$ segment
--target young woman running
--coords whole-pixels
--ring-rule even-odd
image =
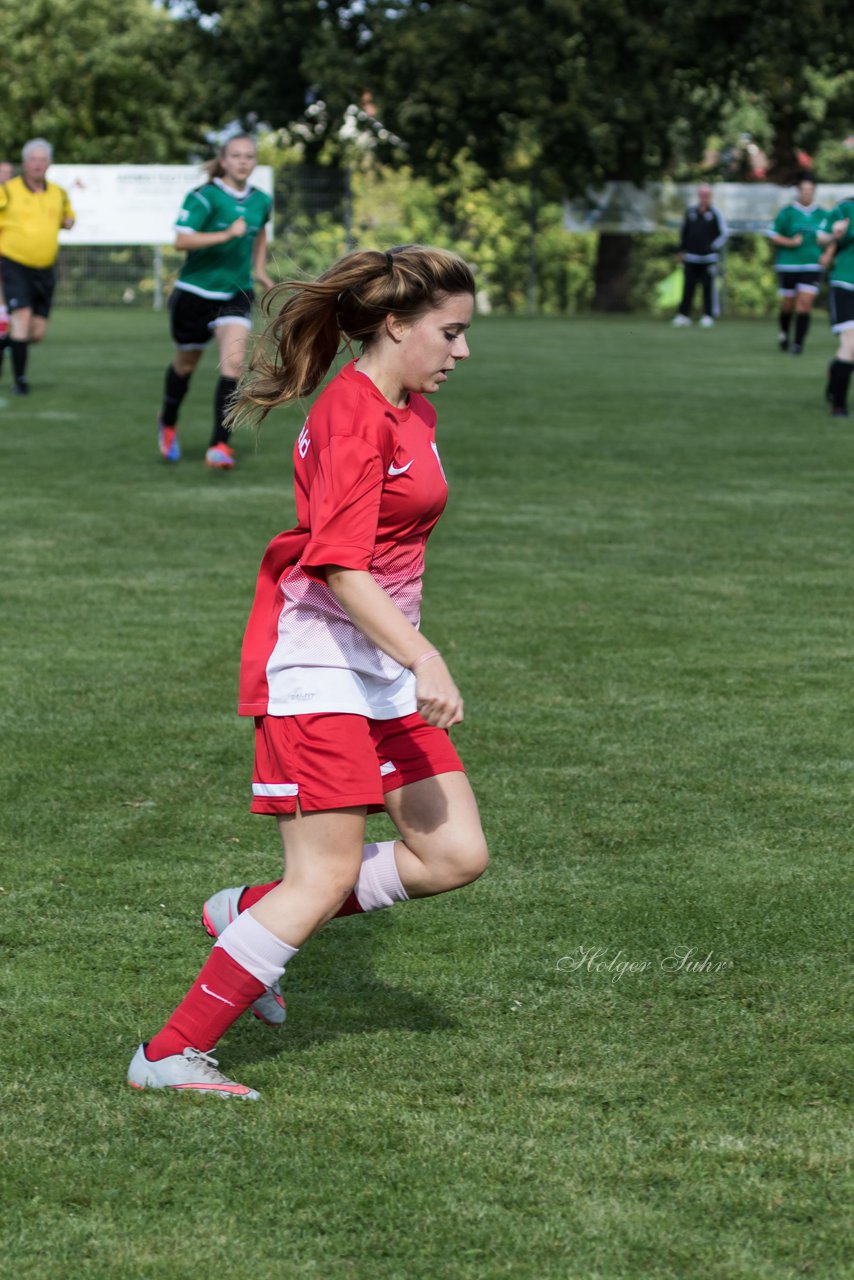
[[[284,1017],[275,999],[279,979],[302,945],[332,917],[444,892],[474,881],[487,866],[487,850],[473,793],[447,731],[463,719],[463,700],[442,657],[418,629],[425,544],[445,505],[447,489],[435,438],[435,412],[427,400],[469,354],[465,335],[472,317],[474,282],[468,266],[453,253],[416,245],[390,250],[348,254],[314,282],[283,285],[286,300],[267,330],[273,353],[257,352],[239,400],[241,409],[265,415],[276,406],[309,394],[321,384],[343,341],[361,343],[361,355],[331,380],[313,406],[294,450],[297,526],[273,540],[263,558],[242,655],[240,712],[255,717],[256,747],[252,810],[276,815],[284,847],[284,878],[253,890],[223,890],[206,904],[205,921],[218,940],[192,989],[159,1032],[136,1050],[128,1080],[135,1086],[200,1091],[253,1100],[257,1092],[222,1075],[209,1054],[228,1027],[250,1006],[273,1023]],[[366,813],[386,808],[401,838],[377,844],[364,844]]]
[[[814,175],[806,173],[799,178],[796,199],[779,211],[768,235],[771,242],[776,248],[776,267],[778,276],[780,305],[778,339],[780,349],[799,356],[803,351],[810,323],[812,310],[821,282],[820,250],[817,233],[824,228],[827,213],[815,202],[816,184]],[[790,344],[790,333],[793,317],[795,322],[794,337]]]
[[[235,465],[226,416],[244,365],[253,301],[253,276],[267,290],[274,284],[266,272],[266,226],[273,205],[269,196],[250,185],[249,179],[257,163],[255,143],[248,136],[231,136],[208,168],[209,182],[187,194],[177,221],[175,247],[188,253],[169,302],[171,334],[176,345],[175,357],[168,368],[158,426],[158,445],[165,461],[179,462],[181,454],[177,431],[178,414],[192,376],[213,334],[217,340],[220,374],[215,393],[212,437],[204,459],[208,466],[227,470]]]

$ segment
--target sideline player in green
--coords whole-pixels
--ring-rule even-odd
[[[847,404],[848,390],[854,364],[854,197],[840,202],[828,216],[827,229],[819,233],[819,242],[826,246],[822,258],[822,265],[829,268],[830,292],[830,316],[832,331],[838,336],[839,344],[835,359],[830,364],[828,374],[827,396],[834,417],[849,417]]]
[[[159,450],[166,462],[179,462],[181,453],[177,432],[178,414],[193,373],[212,334],[217,340],[220,376],[215,390],[213,429],[205,460],[208,466],[227,470],[235,466],[226,419],[230,402],[243,371],[253,303],[253,277],[267,290],[274,284],[266,272],[266,231],[272,205],[270,197],[248,183],[257,162],[255,143],[246,135],[231,136],[208,167],[209,182],[187,194],[176,225],[175,248],[188,252],[169,302],[171,332],[177,351],[167,371],[158,427]]]
[[[778,343],[782,352],[789,349],[794,356],[802,353],[810,323],[811,313],[821,280],[820,251],[816,234],[826,226],[827,213],[815,202],[816,182],[813,174],[805,173],[800,176],[797,187],[798,197],[779,211],[768,237],[777,248],[776,265],[780,303]],[[793,314],[795,318],[794,340],[790,343],[790,332]]]

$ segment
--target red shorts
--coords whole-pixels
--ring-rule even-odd
[[[256,717],[252,813],[279,814],[322,810],[366,806],[370,812],[382,811],[384,794],[416,781],[450,772],[465,772],[447,731],[429,726],[417,712],[400,718],[375,721],[359,715],[338,713]]]

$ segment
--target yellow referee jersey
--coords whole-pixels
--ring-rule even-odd
[[[19,175],[0,186],[0,258],[5,257],[28,267],[44,268],[52,266],[58,254],[58,234],[63,221],[74,214],[66,192],[60,186],[47,182],[45,191],[33,192]]]

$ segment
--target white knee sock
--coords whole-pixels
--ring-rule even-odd
[[[215,946],[223,948],[229,956],[267,987],[271,987],[282,975],[288,962],[297,954],[299,950],[282,942],[271,932],[254,918],[249,911],[244,911],[219,934]]]
[[[364,912],[368,912],[389,907],[398,901],[408,900],[408,896],[400,880],[394,856],[395,840],[364,845],[363,858],[357,883],[355,887],[355,895]]]

